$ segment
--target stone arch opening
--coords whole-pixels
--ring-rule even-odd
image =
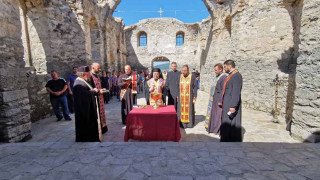
[[[23,58],[25,63],[25,67],[32,67],[39,74],[47,74],[47,58],[48,54],[46,46],[47,44],[44,32],[40,30],[41,25],[43,22],[37,17],[37,13],[44,13],[45,2],[42,1],[32,2],[24,0],[19,0],[20,21],[21,23],[21,37],[24,49],[24,56]]]
[[[161,56],[154,58],[152,61],[151,67],[154,68],[160,68],[161,70],[161,72],[166,71],[168,71],[170,68],[170,61],[167,57]]]
[[[88,23],[89,23],[90,41],[91,46],[89,47],[91,48],[89,53],[90,53],[89,57],[90,61],[90,63],[96,62],[100,64],[101,64],[100,44],[101,43],[100,38],[100,33],[99,31],[97,19],[94,17],[90,17]]]

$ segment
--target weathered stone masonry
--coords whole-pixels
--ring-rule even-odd
[[[44,87],[47,81],[50,77],[49,72],[55,68],[61,77],[65,77],[70,73],[73,66],[89,64],[96,60],[102,64],[103,69],[110,71],[114,69],[120,70],[121,66],[126,63],[126,49],[123,30],[124,28],[123,20],[112,17],[112,13],[119,2],[79,0],[20,0],[8,1],[1,1],[0,14],[0,36],[1,40],[0,53],[0,67],[1,71],[0,76],[0,141],[11,142],[16,142],[31,138],[31,121],[36,121],[52,113],[49,97]],[[96,19],[96,28],[89,25],[91,19]],[[91,40],[91,36],[96,29],[96,40]],[[94,59],[95,54],[98,58]]]
[[[178,65],[189,64],[191,68],[201,69],[201,82],[211,82],[209,83],[201,83],[201,89],[208,92],[214,77],[213,66],[217,63],[221,63],[228,59],[234,59],[238,68],[243,76],[244,84],[242,94],[243,106],[267,112],[274,114],[274,88],[270,85],[277,74],[285,83],[280,88],[278,109],[280,113],[282,122],[288,124],[287,129],[291,131],[293,136],[311,142],[319,141],[320,123],[319,115],[320,111],[319,101],[320,81],[318,77],[319,71],[319,25],[320,11],[319,2],[312,0],[278,0],[274,1],[254,0],[203,0],[210,12],[210,20],[206,20],[200,23],[190,24],[184,24],[174,19],[148,19],[126,28],[128,59],[128,63],[137,68],[150,68],[153,58],[160,56],[165,56],[171,61],[177,61]],[[175,33],[181,30],[186,33],[186,40],[184,46],[180,47],[175,46]],[[146,32],[148,36],[148,45],[144,47],[138,47],[139,32]]]
[[[284,87],[280,87],[280,105],[279,109],[288,124],[292,121],[291,132],[293,136],[312,142],[319,141],[320,121],[319,117],[320,109],[319,103],[320,97],[320,81],[318,77],[320,57],[319,54],[319,32],[320,2],[313,0],[278,0],[274,1],[252,0],[244,0],[232,1],[226,0],[221,3],[214,1],[207,1],[205,2],[212,12],[213,25],[212,38],[211,43],[208,42],[208,55],[201,68],[202,76],[202,81],[210,79],[213,75],[212,68],[214,63],[221,62],[229,58],[235,59],[244,79],[244,84],[242,96],[243,104],[248,107],[272,113],[274,104],[274,88],[270,87],[270,83],[277,73],[280,78],[287,81]],[[209,86],[205,84],[201,84],[203,89],[208,90]]]
[[[244,106],[272,113],[274,104],[274,87],[269,86],[277,73],[286,83],[280,89],[279,109],[283,118],[281,122],[286,122],[293,136],[308,141],[314,142],[319,141],[320,123],[320,42],[319,18],[320,14],[320,2],[316,0],[277,0],[273,1],[257,0],[203,0],[210,13],[210,18],[199,23],[186,24],[174,19],[162,18],[143,20],[139,24],[125,28],[122,19],[112,17],[112,13],[120,2],[119,0],[2,0],[0,6],[0,141],[15,142],[30,138],[31,121],[37,120],[51,113],[48,95],[45,91],[44,84],[50,77],[47,72],[55,68],[64,78],[73,66],[92,63],[94,61],[100,62],[105,70],[120,70],[127,61],[136,68],[151,68],[152,59],[163,55],[171,61],[177,61],[179,65],[188,64],[193,68],[201,69],[201,82],[213,82],[213,65],[228,59],[234,59],[243,76],[244,82],[242,97]],[[145,31],[148,35],[148,47],[137,47],[137,34],[141,31]],[[185,35],[185,44],[180,47],[174,46],[177,31],[183,31]],[[209,91],[210,83],[201,83],[201,90]]]

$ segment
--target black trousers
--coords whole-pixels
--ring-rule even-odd
[[[112,89],[111,96],[117,96],[117,87],[116,86],[112,86]]]
[[[137,104],[137,94],[132,94],[133,98],[133,104]]]
[[[105,93],[103,94],[104,98],[104,102],[107,103],[109,102],[109,97],[110,93]]]
[[[72,95],[68,93],[67,95],[68,107],[70,113],[74,113],[74,100],[73,95]]]

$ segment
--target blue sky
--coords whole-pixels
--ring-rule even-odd
[[[162,17],[171,17],[176,18],[185,23],[191,23],[200,22],[205,19],[209,16],[207,9],[202,1],[203,0],[122,0],[113,15],[116,17],[123,17],[126,26],[138,23],[140,20],[150,18],[156,18],[160,17],[160,13],[154,11],[159,11],[161,7],[163,12]],[[116,12],[118,11],[126,11],[124,12]],[[145,12],[147,11],[153,11],[151,12]]]

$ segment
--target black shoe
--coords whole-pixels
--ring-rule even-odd
[[[102,134],[106,133],[108,131],[108,127],[106,126],[104,127],[102,127]]]
[[[62,116],[60,119],[59,117],[56,121],[58,122],[62,120]]]
[[[67,121],[71,121],[73,120],[69,117],[69,118],[64,119]]]
[[[182,122],[180,120],[179,122],[180,128],[185,129],[185,128]]]

